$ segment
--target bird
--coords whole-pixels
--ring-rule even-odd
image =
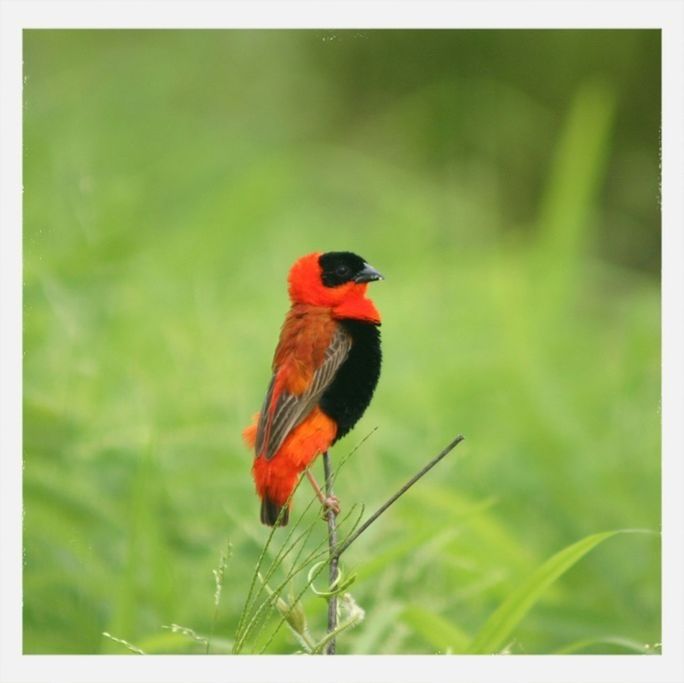
[[[290,497],[303,471],[307,476],[324,507],[339,514],[339,502],[336,497],[324,495],[309,468],[317,456],[325,452],[352,429],[369,405],[379,379],[382,359],[380,333],[381,318],[376,306],[367,296],[368,283],[385,279],[383,275],[357,254],[346,251],[313,252],[300,258],[292,265],[288,277],[288,289],[291,306],[286,315],[272,362],[272,375],[260,411],[243,433],[244,440],[254,453],[252,470],[256,491],[261,500],[260,519],[267,526],[286,526],[289,518]]]

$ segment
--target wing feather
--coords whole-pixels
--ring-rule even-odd
[[[339,368],[347,358],[352,342],[350,335],[338,326],[325,352],[323,362],[315,371],[310,385],[302,394],[296,395],[285,391],[281,392],[273,406],[273,395],[277,374],[272,377],[259,418],[254,452],[269,459],[273,457],[292,430],[302,422],[315,406],[325,391],[331,384]]]

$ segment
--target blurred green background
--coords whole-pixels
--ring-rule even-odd
[[[358,427],[333,450],[337,462],[375,426],[379,428],[341,470],[336,489],[344,508],[362,502],[371,511],[460,431],[467,440],[357,541],[346,557],[347,572],[359,572],[352,590],[367,619],[339,639],[340,653],[455,653],[546,557],[590,533],[619,528],[660,529],[660,219],[659,192],[660,32],[652,31],[32,31],[24,33],[24,651],[28,653],[128,653],[101,633],[106,631],[149,652],[202,652],[203,645],[161,626],[177,623],[214,637],[212,652],[228,651],[266,531],[261,525],[241,431],[261,404],[286,303],[285,274],[296,257],[315,250],[357,251],[387,276],[370,290],[383,316],[384,367],[375,399]],[[512,653],[629,652],[660,641],[660,543],[654,534],[618,536],[597,548],[559,580],[518,626],[506,649]],[[213,571],[228,540],[232,545],[221,601],[215,615]],[[310,593],[304,603],[313,631],[323,633],[325,604]],[[268,651],[294,652],[299,644],[281,628]],[[294,504],[301,512],[310,494],[302,488]]]

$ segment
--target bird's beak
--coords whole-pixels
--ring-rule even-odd
[[[354,278],[355,283],[365,283],[373,281],[383,280],[384,278],[382,274],[374,268],[365,262],[363,268]]]

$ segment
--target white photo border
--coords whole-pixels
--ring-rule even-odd
[[[684,3],[678,1],[616,0],[523,2],[518,0],[434,1],[291,2],[287,0],[217,1],[190,0],[133,2],[0,0],[0,410],[0,539],[2,544],[0,599],[0,683],[120,683],[125,680],[170,683],[238,682],[320,683],[439,681],[530,683],[681,683],[684,679],[684,550],[682,524],[684,517],[684,377],[682,357],[684,346],[684,37]],[[22,655],[22,575],[21,341],[22,225],[22,30],[32,28],[608,28],[646,28],[662,30],[662,260],[662,425],[663,582],[662,655],[574,655],[456,656],[422,655],[337,657],[333,666],[325,657],[189,655],[143,657],[121,656]]]

